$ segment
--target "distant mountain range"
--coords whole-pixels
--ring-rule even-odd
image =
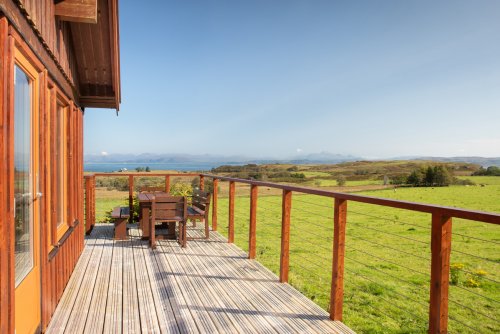
[[[287,159],[265,158],[255,158],[235,155],[229,156],[205,154],[203,155],[179,154],[154,154],[146,153],[137,155],[131,154],[99,154],[85,155],[85,163],[139,163],[143,164],[148,163],[208,163],[221,165],[228,164],[244,164],[253,163],[260,164],[281,163],[304,164],[312,164],[316,163],[327,164],[333,164],[352,161],[369,160],[365,158],[350,155],[336,154],[324,152],[309,154],[301,154]],[[399,157],[379,160],[424,160],[448,162],[455,162],[474,163],[485,167],[492,166],[500,166],[500,157],[493,158],[477,157],[439,157],[417,156]]]
[[[417,157],[416,160],[429,160],[433,161],[452,162],[459,162],[472,163],[480,165],[484,167],[495,166],[500,166],[500,157],[487,158],[483,157]]]

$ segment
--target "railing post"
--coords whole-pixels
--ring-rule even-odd
[[[96,220],[96,213],[95,208],[96,210],[95,195],[95,186],[96,188],[95,176],[92,176],[91,179],[91,204],[91,220],[92,228],[94,227]]]
[[[202,192],[204,189],[204,176],[202,175],[200,175],[199,186],[199,187]]]
[[[343,282],[344,278],[344,267],[345,245],[345,240],[347,217],[347,200],[335,198],[334,205],[334,235],[333,254],[332,277],[330,304],[330,319],[341,321],[342,317],[344,290],[343,292],[344,286]]]
[[[249,235],[249,248],[248,255],[249,259],[255,259],[256,253],[256,224],[257,204],[258,190],[258,186],[251,184],[250,205],[250,212]]]
[[[448,313],[448,297],[451,247],[452,221],[451,217],[443,215],[439,213],[432,213],[432,220],[431,245],[431,271],[430,294],[429,319],[429,333],[447,333]]]
[[[290,232],[291,204],[292,206],[292,191],[287,190],[283,190],[282,199],[282,218],[281,241],[280,266],[280,282],[284,283],[288,283],[289,263],[289,254]]]
[[[131,224],[133,223],[134,209],[133,201],[134,193],[134,177],[133,175],[129,175],[129,209],[130,213],[129,222]]]
[[[217,231],[217,212],[218,188],[218,179],[213,179],[213,196],[212,203],[213,208],[212,213],[212,229],[213,231]]]
[[[92,221],[93,214],[92,210],[93,208],[92,199],[93,201],[92,190],[92,176],[86,176],[84,177],[85,185],[85,233],[89,235],[91,231],[94,224]]]
[[[170,177],[171,176],[167,175],[165,177],[165,192],[170,193]]]
[[[228,243],[233,243],[234,241],[234,217],[235,195],[235,182],[230,180],[229,185],[229,199],[228,220]]]

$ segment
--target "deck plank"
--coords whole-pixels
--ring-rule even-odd
[[[135,257],[133,251],[133,246],[134,240],[124,241],[123,258],[123,305],[122,312],[123,316],[122,329],[123,333],[139,333],[141,330],[141,321],[138,306],[139,305],[138,298],[138,293],[135,266]]]
[[[108,238],[106,234],[107,230],[100,229],[96,231],[96,237],[97,239],[94,245],[94,249],[86,270],[84,277],[81,283],[81,286],[75,300],[71,315],[66,325],[65,332],[70,333],[83,333],[86,323],[88,313],[89,314],[96,281],[105,244]]]
[[[104,327],[103,332],[106,333],[118,333],[122,331],[123,310],[122,306],[123,300],[123,254],[124,242],[120,241],[116,241],[114,244],[113,251],[107,296]]]
[[[156,250],[151,250],[146,241],[142,241],[140,231],[132,227],[129,241],[116,241],[112,239],[113,225],[96,225],[90,237],[86,239],[84,250],[48,328],[47,333],[81,333],[85,332],[118,333],[278,333],[355,333],[341,323],[328,320],[328,313],[289,285],[279,283],[276,275],[256,261],[247,259],[247,254],[216,232],[211,232],[209,240],[190,240],[183,250],[175,240],[158,240]],[[188,232],[190,236],[198,237],[204,234],[202,230],[190,228]]]
[[[84,242],[85,246],[75,268],[75,269],[64,291],[60,301],[54,313],[53,318],[48,327],[47,331],[59,332],[63,332],[70,317],[78,293],[85,275],[87,267],[92,255],[97,238],[86,238]]]
[[[103,240],[103,246],[101,258],[93,292],[94,296],[92,297],[86,323],[84,329],[84,333],[97,333],[103,331],[106,313],[106,302],[107,304],[110,281],[111,266],[113,257],[114,243],[112,239],[107,238]]]

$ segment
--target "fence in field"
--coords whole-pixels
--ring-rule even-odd
[[[500,214],[394,200],[265,182],[239,179],[207,174],[180,174],[180,176],[199,177],[199,185],[203,190],[206,180],[211,180],[213,193],[211,222],[213,231],[218,230],[227,237],[228,242],[236,244],[248,252],[249,259],[256,259],[278,275],[280,282],[291,284],[329,311],[331,319],[342,321],[355,330],[362,332],[401,330],[436,333],[455,332],[499,332],[500,287],[499,274]],[[87,203],[92,203],[93,176],[86,176],[86,185],[89,189]],[[132,208],[133,180],[134,176],[129,176],[129,202]],[[162,174],[167,187],[173,174]],[[125,176],[121,174],[96,174],[95,176]],[[87,216],[93,218],[91,204]]]

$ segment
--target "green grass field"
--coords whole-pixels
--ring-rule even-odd
[[[371,185],[383,185],[383,180],[347,180],[345,184],[345,186],[350,187],[355,187]],[[321,180],[317,180],[314,182],[319,182],[321,187],[330,187],[337,186],[337,181],[334,179],[323,179]]]
[[[430,215],[364,204],[349,202],[346,244],[344,322],[359,333],[425,333],[427,326],[430,265]],[[455,284],[450,286],[450,312],[449,331],[456,333],[498,333],[500,329],[498,322],[500,306],[500,254],[498,245],[500,241],[500,229],[496,226],[456,219],[453,223],[452,255],[451,260]],[[290,283],[325,309],[328,307],[331,278],[333,227],[333,199],[293,193],[290,251]],[[485,186],[455,186],[439,188],[403,188],[371,191],[363,193],[372,196],[459,207],[500,213],[500,177],[465,177]],[[281,220],[281,196],[260,196],[258,201],[257,224],[257,260],[277,274],[279,270]],[[244,250],[248,250],[248,231],[249,197],[244,195],[236,197],[235,228],[235,243]],[[113,207],[125,203],[129,193],[103,190],[96,192],[96,207],[98,218]],[[228,199],[220,196],[218,210],[219,232],[226,236]]]

